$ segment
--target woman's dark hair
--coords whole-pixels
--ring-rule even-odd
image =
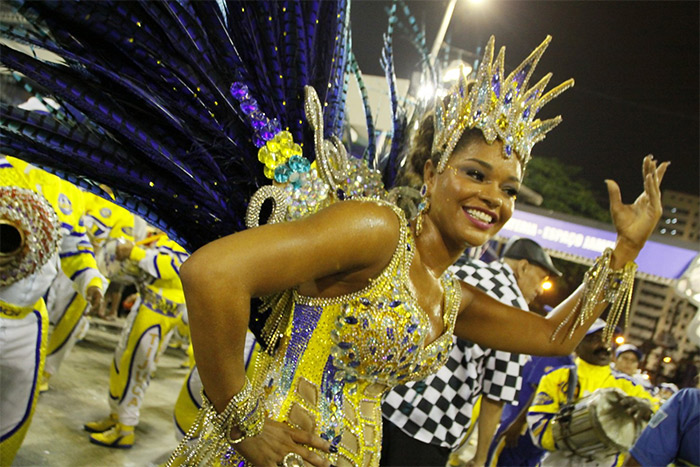
[[[426,162],[430,158],[436,168],[442,155],[444,148],[433,150],[434,126],[434,120],[435,116],[433,110],[424,116],[414,136],[412,143],[408,152],[407,159],[402,171],[399,175],[396,185],[410,186],[416,188],[420,188],[423,183],[424,167]],[[484,141],[483,135],[480,129],[467,129],[462,135],[458,143],[452,152],[454,152],[466,147],[476,140]]]

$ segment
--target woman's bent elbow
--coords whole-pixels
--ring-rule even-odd
[[[185,290],[191,287],[195,284],[197,279],[204,276],[204,273],[201,268],[201,261],[199,261],[195,255],[191,255],[181,266],[179,272],[181,281]]]

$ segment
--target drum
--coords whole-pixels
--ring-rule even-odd
[[[95,257],[99,269],[110,281],[127,284],[137,284],[141,282],[143,278],[143,273],[139,267],[130,260],[121,261],[117,260],[116,253],[117,246],[121,243],[125,243],[124,239],[116,238],[110,238],[105,241],[96,253]]]
[[[645,423],[638,422],[630,415],[626,413],[626,409],[620,405],[619,401],[627,396],[620,388],[603,388],[596,391],[573,404],[565,406],[553,420],[553,434],[555,443],[559,449],[567,450],[587,460],[599,459],[629,450],[641,433]]]

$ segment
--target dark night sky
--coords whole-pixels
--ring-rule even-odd
[[[554,37],[530,83],[535,83],[548,71],[554,72],[548,89],[573,76],[577,85],[546,106],[538,116],[545,119],[561,113],[565,121],[534,147],[533,156],[546,155],[583,168],[581,176],[589,180],[596,190],[604,193],[603,178],[613,178],[621,184],[624,201],[631,202],[641,190],[641,159],[648,153],[653,153],[657,159],[673,161],[662,187],[700,195],[699,100],[699,2],[514,1],[485,0],[480,5],[459,0],[448,31],[452,45],[473,51],[493,34],[496,38],[496,46],[506,45],[506,72],[511,72],[548,33]],[[355,1],[352,6],[353,48],[363,73],[382,74],[379,64],[381,36],[386,29],[386,8],[390,1]],[[407,1],[418,21],[425,24],[429,49],[432,45],[448,1]],[[406,39],[397,35],[395,56],[397,76],[408,79],[418,57]]]

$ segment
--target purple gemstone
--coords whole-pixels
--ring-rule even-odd
[[[506,95],[504,101],[506,104],[510,104],[512,101],[512,96],[513,98],[512,91],[509,91]]]
[[[345,193],[341,188],[337,189],[336,194],[339,200],[345,200]]]
[[[241,100],[246,96],[248,92],[248,88],[245,84],[238,82],[234,82],[230,88],[230,92],[236,99]]]
[[[526,65],[515,77],[513,81],[517,83],[517,88],[520,89],[524,80],[525,77],[529,71],[531,67],[530,65]]]
[[[530,114],[530,106],[523,111],[523,118],[528,118]]]
[[[254,129],[259,130],[263,128],[267,125],[268,121],[267,117],[264,113],[260,111],[256,111],[250,115],[252,125]]]
[[[273,118],[269,123],[270,127],[275,134],[280,132],[282,129],[278,119],[277,118]]]
[[[258,148],[260,148],[265,145],[266,141],[266,140],[261,137],[260,135],[256,134],[253,137],[253,144]]]
[[[399,300],[393,300],[395,301],[390,302],[389,306],[392,308],[394,308],[400,305],[401,305],[402,302]]]
[[[342,341],[344,342],[339,342],[338,345],[340,348],[346,350],[352,347],[352,345],[350,342],[346,342]]]
[[[359,300],[362,305],[367,306],[371,305],[371,301],[365,297],[361,297]]]
[[[259,132],[262,139],[266,141],[269,141],[273,139],[275,135],[273,132],[266,128],[266,129],[263,130]]]
[[[257,102],[255,99],[251,98],[241,102],[241,109],[244,114],[249,115],[250,115],[258,110]]]
[[[352,325],[357,324],[358,322],[357,318],[353,316],[349,316],[345,318],[345,322]]]
[[[494,74],[492,78],[492,89],[496,96],[500,98],[500,78],[498,74]]]
[[[505,147],[505,151],[508,156],[510,157],[512,154],[512,147],[510,145],[506,145]]]

